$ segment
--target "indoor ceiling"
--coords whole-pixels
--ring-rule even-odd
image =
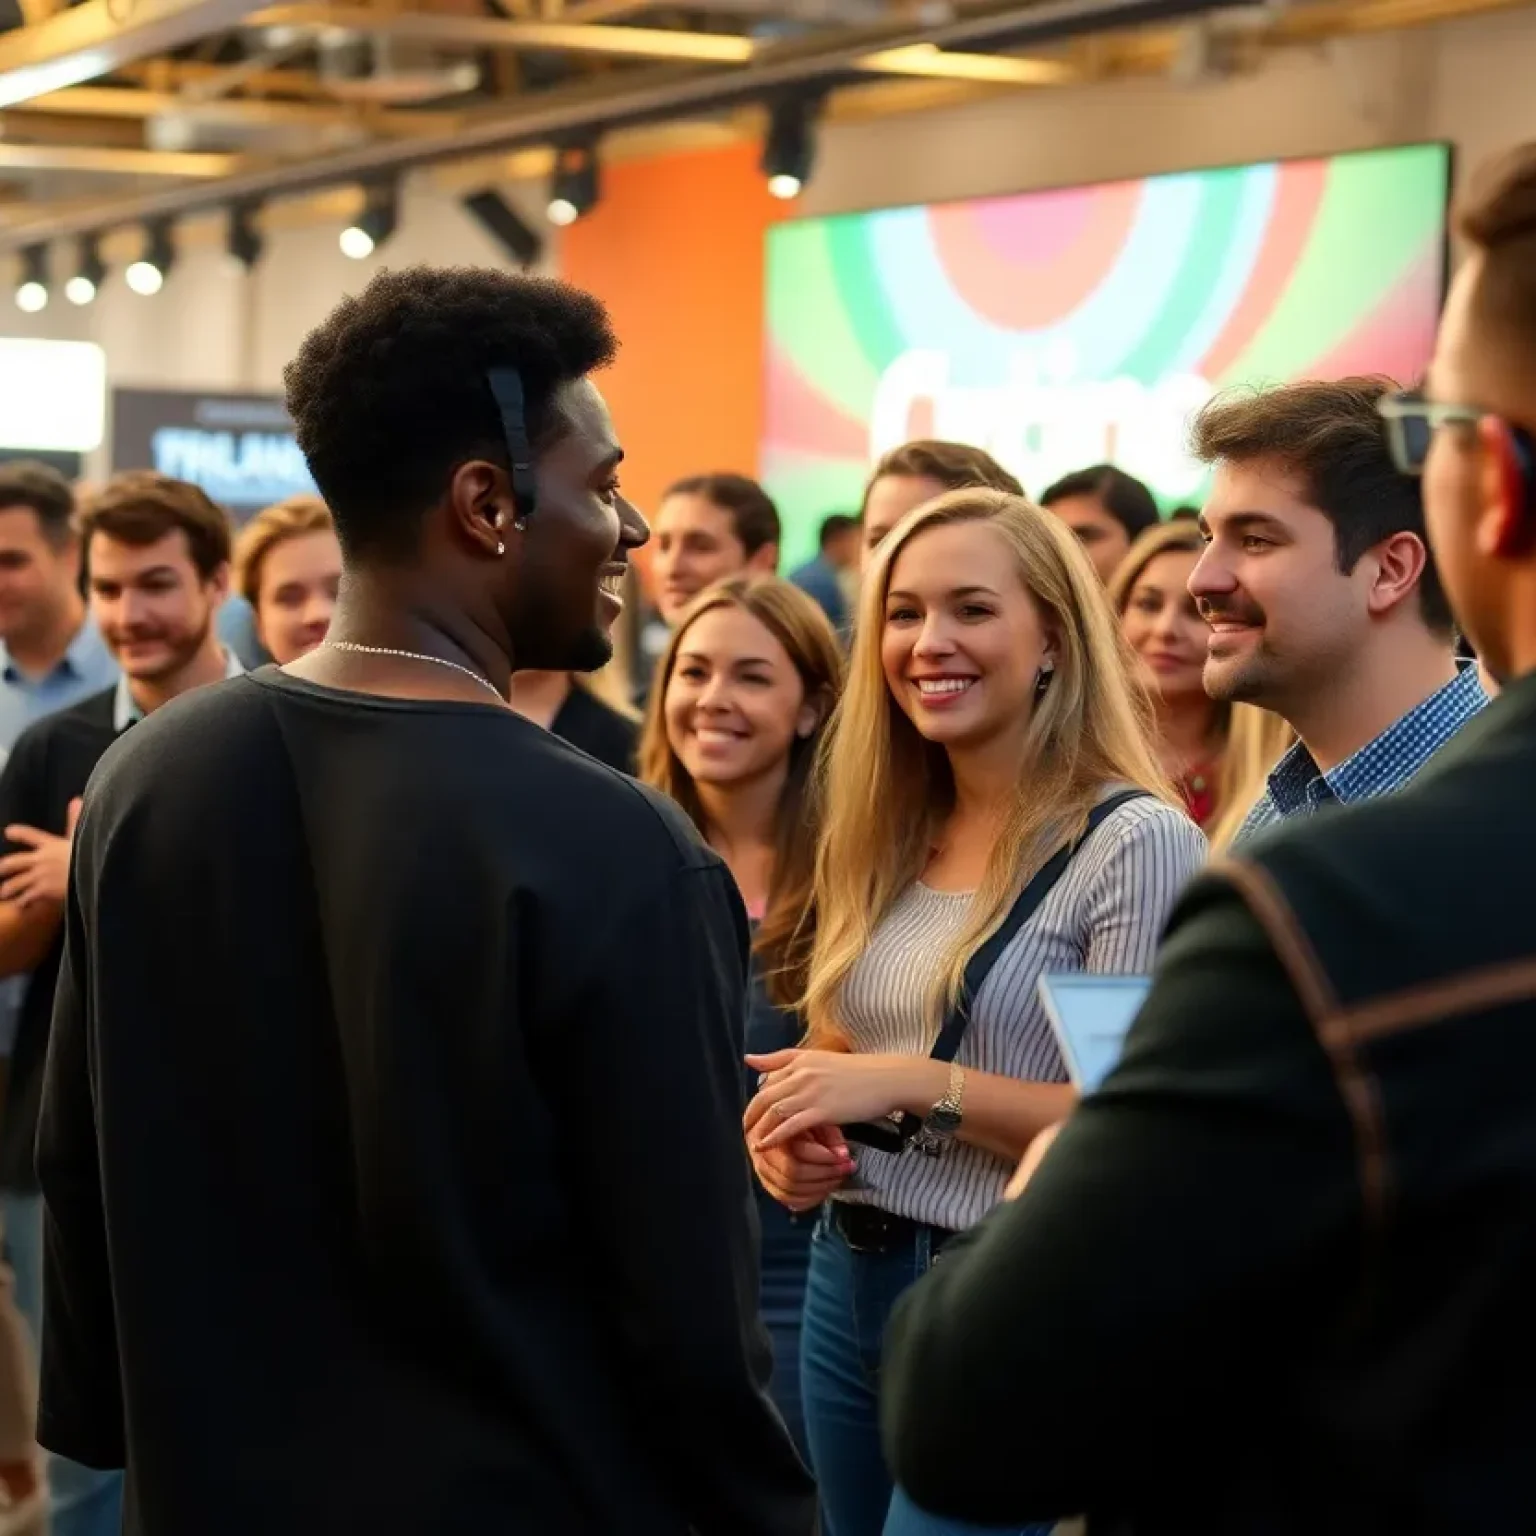
[[[1268,49],[1311,45],[1337,35],[1427,24],[1528,0],[1307,0],[1214,7],[1209,0],[691,0],[353,0],[348,3],[263,5],[241,0],[0,0],[0,250],[239,204],[256,210],[335,189],[343,196],[402,169],[516,155],[522,175],[549,168],[553,147],[603,134],[605,154],[672,135],[761,132],[764,111],[791,99],[842,119],[903,111],[991,92],[1056,89],[1086,80],[1182,71],[1193,77],[1253,68]]]

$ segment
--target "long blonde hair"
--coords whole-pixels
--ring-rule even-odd
[[[910,541],[931,529],[970,522],[993,528],[1012,549],[1017,577],[1036,604],[1057,645],[1053,677],[1032,711],[1014,800],[964,924],[939,969],[930,1003],[935,1019],[957,994],[969,956],[1002,921],[1019,891],[1055,850],[1084,831],[1092,807],[1109,784],[1135,785],[1173,806],[1181,804],[1152,747],[1152,704],[1098,578],[1076,537],[1061,521],[1022,498],[992,489],[951,491],[909,513],[872,554],[861,595],[848,681],[821,764],[826,827],[816,863],[817,931],[804,1002],[813,1044],[837,1046],[843,1039],[837,1004],[844,981],[899,896],[919,877],[955,801],[954,779],[945,750],[921,737],[888,690],[880,654],[885,605],[894,562]]]
[[[1212,700],[1212,734],[1221,744],[1215,791],[1216,817],[1206,831],[1213,851],[1225,847],[1240,828],[1250,810],[1263,791],[1265,780],[1280,756],[1294,740],[1294,733],[1286,722],[1274,713],[1248,704]],[[1110,581],[1109,592],[1117,614],[1123,617],[1135,585],[1153,560],[1168,552],[1199,553],[1204,548],[1204,538],[1196,524],[1180,518],[1147,530],[1135,540]]]

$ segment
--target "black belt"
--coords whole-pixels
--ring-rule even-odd
[[[933,1250],[955,1235],[953,1231],[892,1214],[871,1205],[834,1200],[830,1205],[830,1221],[852,1251],[860,1253],[885,1253],[910,1245],[920,1233],[931,1233]]]

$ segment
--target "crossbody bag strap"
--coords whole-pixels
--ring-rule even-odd
[[[1093,806],[1081,835],[1061,848],[1040,868],[1022,890],[1001,924],[973,954],[966,968],[958,997],[949,1011],[931,1053],[933,1059],[949,1062],[954,1060],[969,1023],[973,1004],[996,961],[1042,904],[1080,850],[1109,816],[1131,801],[1151,797],[1143,790],[1128,790],[1117,793]]]

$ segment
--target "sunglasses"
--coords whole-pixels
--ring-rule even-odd
[[[1449,426],[1464,427],[1475,426],[1489,415],[1486,411],[1427,400],[1420,390],[1387,394],[1378,401],[1377,410],[1385,425],[1388,444],[1394,464],[1400,473],[1416,477],[1422,475],[1434,435],[1439,429]]]

